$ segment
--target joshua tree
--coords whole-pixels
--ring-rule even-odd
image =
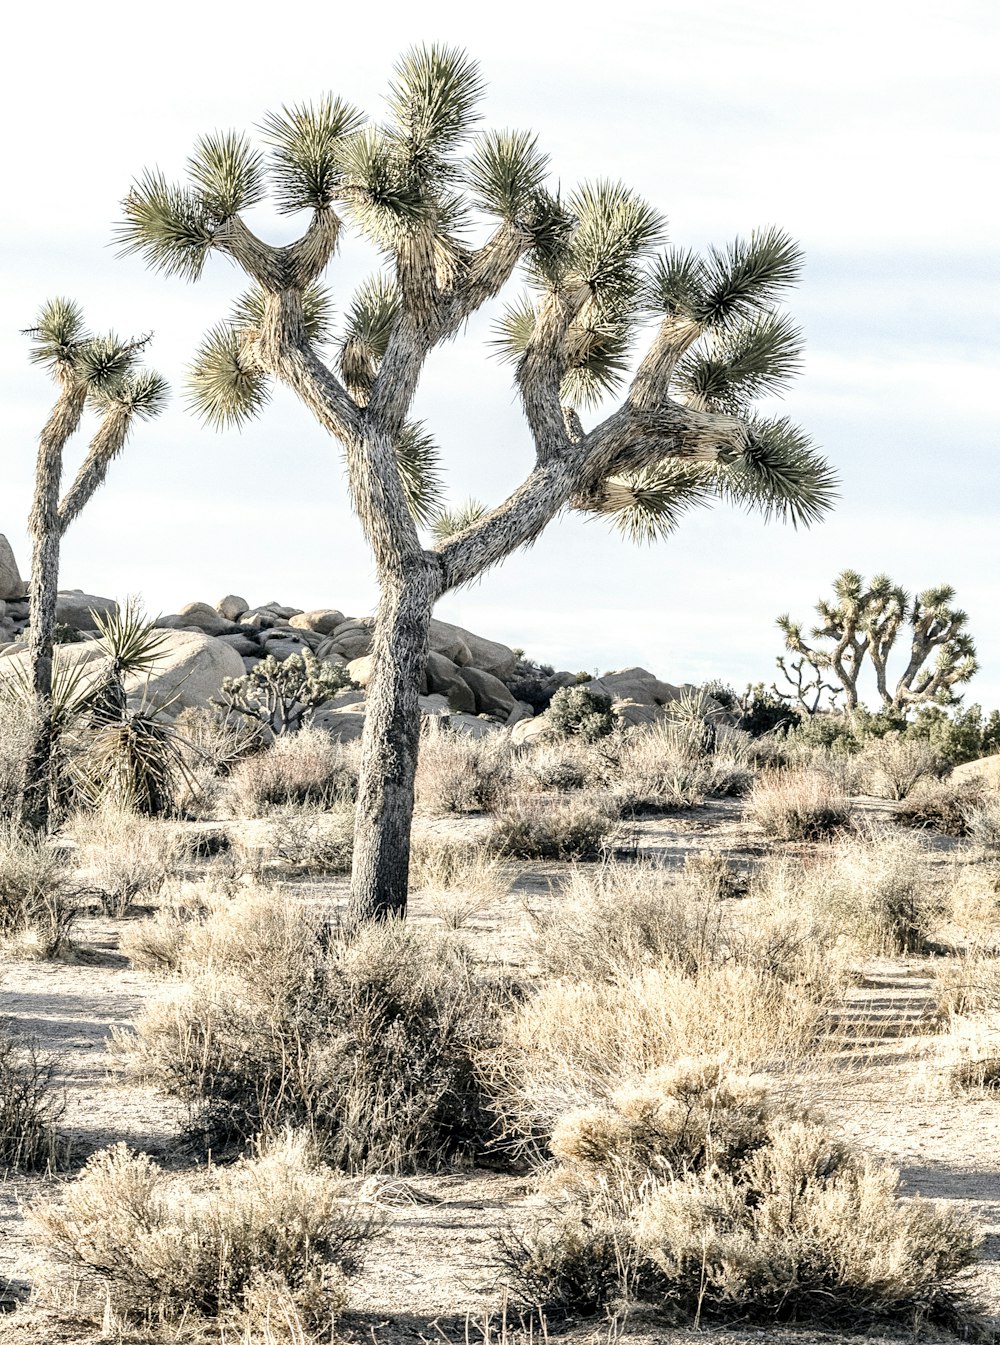
[[[803,659],[813,667],[819,686],[823,670],[832,672],[843,690],[846,710],[854,711],[859,703],[858,683],[866,657],[871,662],[884,709],[905,713],[914,705],[932,703],[944,706],[958,701],[953,688],[969,681],[978,669],[973,641],[966,630],[967,614],[953,606],[954,588],[942,585],[911,597],[885,575],[876,575],[867,587],[861,574],[845,569],[834,582],[834,601],[820,600],[815,607],[820,619],[810,638],[829,642],[824,646],[809,645],[803,637],[801,626],[784,614],[776,622],[785,635],[787,649],[800,655],[799,668]],[[904,624],[911,628],[909,659],[893,689],[889,690],[888,659]],[[925,666],[936,650],[934,666]],[[777,664],[785,672],[782,657]]]
[[[140,253],[152,267],[196,280],[211,252],[222,252],[247,274],[253,286],[225,322],[210,332],[193,365],[192,400],[209,424],[231,426],[262,410],[272,379],[289,386],[344,449],[350,493],[374,556],[380,591],[364,736],[352,886],[352,913],[358,919],[404,911],[419,722],[418,693],[434,602],[534,540],[563,508],[606,514],[623,533],[644,541],[668,534],[686,508],[723,497],[805,524],[822,516],[835,496],[832,470],[788,420],[762,420],[751,411],[755,397],[778,390],[797,369],[800,335],[775,302],[799,274],[800,252],[788,236],[770,227],[705,256],[663,247],[663,218],[626,186],[606,181],[583,185],[565,199],[547,187],[547,162],[529,132],[475,131],[482,85],[477,66],[460,50],[433,46],[409,52],[395,67],[386,120],[374,125],[338,97],[284,109],[261,124],[266,155],[237,133],[208,135],[194,148],[187,185],[173,185],[155,171],[132,184],[119,233],[123,253]],[[440,527],[434,544],[423,543],[417,525],[433,523],[439,498],[434,442],[410,417],[414,393],[429,353],[458,334],[470,316],[499,294],[520,266],[527,289],[499,320],[496,348],[511,364],[535,454],[535,466],[512,495],[492,509],[469,508]],[[379,272],[354,296],[330,360],[321,351],[330,334],[330,304],[319,284],[348,222],[382,255]],[[242,215],[269,191],[279,212],[310,212],[306,231],[288,247],[269,246],[251,231]],[[622,389],[617,408],[588,425],[581,415]],[[645,327],[647,348],[631,377],[634,344]]]
[[[26,765],[22,820],[38,830],[48,825],[50,760],[52,740],[52,667],[60,550],[63,534],[103,482],[111,461],[122,451],[135,420],[155,417],[166,402],[167,386],[157,373],[137,367],[138,355],[150,338],[126,342],[113,335],[95,337],[87,332],[78,306],[59,298],[44,305],[35,328],[28,333],[34,339],[30,360],[49,369],[58,387],[58,396],[40,436],[32,507],[29,519],[32,552],[29,606],[28,683],[37,708],[37,727]],[[99,414],[100,422],[73,483],[60,501],[64,447],[78,428],[87,404]]]

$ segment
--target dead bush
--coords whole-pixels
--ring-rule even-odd
[[[605,1105],[560,1118],[552,1142],[561,1166],[548,1182],[558,1192],[531,1226],[501,1239],[499,1260],[518,1299],[555,1312],[598,1312],[621,1300],[648,1304],[671,1324],[707,1320],[806,1320],[829,1325],[930,1322],[954,1328],[975,1325],[980,1311],[969,1294],[969,1275],[980,1239],[966,1219],[929,1201],[901,1199],[896,1170],[858,1156],[822,1122],[791,1107],[773,1111],[757,1087],[729,1076],[721,1063],[699,1061],[653,1073],[614,1094]]]
[[[970,816],[987,801],[986,788],[978,781],[957,782],[945,780],[935,783],[923,782],[904,800],[897,804],[895,815],[899,821],[908,826],[936,831],[948,836],[963,837],[969,834]]]
[[[492,812],[503,806],[510,792],[513,769],[510,744],[506,735],[492,732],[476,739],[469,734],[432,728],[420,740],[416,781],[416,796],[419,809],[433,815]]]
[[[751,785],[754,773],[750,760],[748,735],[704,721],[700,716],[682,718],[679,711],[676,717],[628,735],[623,741],[618,758],[618,779],[613,787],[614,798],[624,816],[653,815],[696,806],[710,798],[743,795]]]
[[[983,802],[970,808],[967,814],[967,833],[971,841],[982,851],[993,852],[1000,850],[1000,794],[994,791],[984,798]]]
[[[226,902],[188,930],[180,964],[190,983],[173,997],[150,1006],[118,1043],[134,1073],[188,1102],[193,1110],[191,1136],[215,1148],[290,1124],[308,1130],[325,1159],[350,1170],[402,1171],[435,1166],[478,1149],[490,1132],[491,1118],[472,1056],[495,1035],[497,989],[475,977],[462,947],[446,937],[394,923],[361,929],[349,938],[286,897],[265,890]]]
[[[55,958],[71,947],[70,932],[77,915],[74,890],[70,883],[65,852],[56,849],[43,838],[23,832],[12,820],[0,820],[0,943],[12,957]]]
[[[138,898],[151,898],[157,895],[176,870],[184,854],[184,844],[174,828],[153,818],[107,806],[94,812],[76,815],[67,825],[67,833],[76,843],[75,857],[82,889],[98,900],[103,912],[119,918],[126,916]]]
[[[265,861],[269,858],[279,866],[305,874],[332,875],[349,873],[352,865],[355,812],[353,803],[342,801],[325,807],[309,804],[288,804],[274,810],[268,819],[261,858]]]
[[[18,1043],[8,1023],[0,1020],[0,1171],[52,1169],[57,1163],[59,1145],[56,1127],[64,1109],[64,1100],[54,1087],[55,1061],[40,1054],[33,1045]]]
[[[124,1316],[174,1320],[195,1316],[255,1326],[267,1301],[286,1300],[304,1327],[332,1341],[335,1320],[346,1306],[346,1286],[377,1226],[347,1198],[342,1179],[314,1160],[306,1138],[286,1135],[262,1148],[258,1156],[218,1169],[195,1183],[171,1181],[150,1158],[119,1144],[93,1155],[79,1177],[65,1186],[58,1198],[32,1211],[38,1236],[48,1253],[66,1265],[79,1282],[79,1301],[99,1307],[106,1303]]]
[[[858,763],[867,792],[875,796],[896,801],[905,799],[920,781],[939,778],[945,768],[945,763],[926,741],[911,739],[896,732],[867,741],[858,757]]]
[[[831,946],[844,941],[862,952],[876,956],[920,951],[945,910],[945,895],[932,878],[927,851],[920,837],[872,826],[810,857],[772,858],[759,868],[753,888],[756,907],[767,916],[804,917],[820,945]]]
[[[507,895],[511,882],[499,863],[478,847],[448,839],[427,836],[414,838],[411,843],[410,864],[410,892],[426,900],[432,912],[448,928],[455,930],[462,928],[473,915],[493,907]]]
[[[33,707],[29,699],[10,692],[5,685],[0,690],[0,818],[12,818],[19,815],[24,781],[24,765],[28,757],[33,737]]]
[[[683,876],[658,864],[627,864],[611,861],[591,872],[574,869],[549,909],[532,912],[536,957],[548,974],[576,981],[607,980],[651,966],[669,965],[691,973],[707,963],[721,960],[722,938],[720,908],[714,893],[691,875]]]
[[[505,857],[546,860],[595,860],[606,852],[617,825],[616,815],[607,795],[587,792],[556,800],[514,799],[499,811],[487,844],[495,854]]]
[[[340,744],[320,727],[305,727],[296,733],[279,735],[270,747],[237,763],[222,787],[220,805],[233,817],[260,817],[276,806],[301,805],[333,806],[356,798],[358,771],[357,750],[353,744]]]
[[[849,799],[828,776],[815,771],[791,770],[764,774],[754,784],[747,806],[747,815],[768,837],[788,841],[812,841],[826,838],[847,826],[851,815]]]
[[[550,743],[544,742],[533,745],[515,762],[515,786],[520,791],[569,792],[606,783],[614,768],[613,758],[602,747],[600,741],[590,746],[577,738]]]

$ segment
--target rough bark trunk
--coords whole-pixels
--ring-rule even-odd
[[[36,709],[33,739],[26,759],[25,784],[21,815],[23,824],[37,831],[48,828],[52,734],[52,683],[53,649],[58,587],[61,532],[59,502],[64,444],[77,427],[82,414],[86,389],[75,384],[62,393],[40,437],[32,508],[29,520],[32,548],[29,606],[28,678]]]
[[[383,576],[373,644],[373,673],[368,686],[356,820],[349,917],[351,923],[404,916],[406,910],[412,814],[420,726],[419,687],[427,659],[430,617],[440,590],[440,571],[430,556],[408,564],[404,575]]]

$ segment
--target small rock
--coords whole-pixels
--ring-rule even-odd
[[[228,621],[237,622],[241,616],[249,610],[249,602],[240,596],[231,594],[220,600],[216,607],[217,612]]]

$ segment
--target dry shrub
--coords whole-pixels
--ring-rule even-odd
[[[302,873],[332,875],[349,873],[352,865],[355,817],[354,805],[346,800],[324,807],[308,804],[288,804],[275,810],[269,817],[261,859],[269,857],[280,866]]]
[[[260,817],[276,806],[308,804],[330,806],[357,797],[358,751],[354,744],[340,744],[320,727],[306,727],[296,733],[280,735],[269,748],[238,763],[232,770],[222,789],[220,804],[233,817]]]
[[[357,1269],[364,1248],[378,1228],[347,1199],[342,1179],[316,1162],[304,1137],[286,1134],[253,1157],[216,1170],[195,1182],[172,1182],[146,1154],[133,1153],[122,1143],[94,1154],[78,1178],[64,1187],[59,1198],[35,1208],[32,1217],[46,1251],[70,1268],[79,1281],[80,1301],[109,1306],[128,1318],[224,1318],[237,1325],[255,1325],[269,1304],[285,1302],[305,1328],[332,1341],[334,1321],[347,1304],[346,1277]]]
[[[908,826],[936,831],[949,836],[962,837],[969,835],[970,816],[987,802],[987,791],[981,782],[975,780],[962,782],[946,780],[932,784],[925,781],[896,807],[895,813],[898,820]]]
[[[68,824],[67,833],[77,844],[75,855],[82,888],[87,894],[96,897],[105,913],[119,918],[126,915],[139,897],[150,899],[157,895],[176,870],[184,854],[184,843],[174,828],[153,818],[108,806],[91,813],[77,814]]]
[[[150,1006],[117,1044],[135,1073],[191,1104],[192,1134],[211,1146],[245,1142],[252,1134],[292,1124],[310,1131],[325,1159],[351,1170],[404,1170],[437,1165],[478,1149],[491,1124],[472,1054],[495,1034],[496,989],[476,979],[464,950],[450,938],[395,923],[360,928],[352,938],[332,929],[315,913],[276,892],[258,891],[225,902],[187,929],[180,964],[190,983],[172,997]]]
[[[604,854],[617,827],[616,811],[607,795],[587,792],[556,800],[514,799],[499,811],[488,841],[489,848],[499,856],[545,860],[593,860]]]
[[[921,950],[944,910],[944,898],[933,878],[926,847],[919,837],[872,826],[810,857],[777,857],[762,864],[754,884],[754,905],[766,916],[805,919],[818,944],[829,947],[846,942],[868,955],[890,955]]]
[[[24,781],[24,765],[28,758],[33,738],[33,725],[34,707],[29,699],[10,692],[9,687],[0,687],[0,818],[17,816],[20,810]]]
[[[11,957],[54,958],[71,948],[70,931],[77,914],[65,854],[49,845],[45,839],[22,831],[12,820],[0,820],[0,944]]]
[[[867,792],[875,796],[896,801],[905,799],[920,781],[939,778],[945,764],[927,742],[905,737],[895,732],[866,742],[857,759]]]
[[[515,785],[518,791],[568,792],[606,783],[613,768],[613,761],[607,752],[602,751],[600,743],[589,745],[577,739],[534,743],[515,763]]]
[[[754,785],[748,801],[747,815],[768,837],[788,841],[809,841],[823,839],[845,827],[850,820],[850,800],[828,776],[812,770],[790,770],[763,774]]]
[[[549,910],[532,912],[537,960],[548,974],[578,981],[600,981],[639,971],[643,967],[669,964],[688,972],[721,958],[721,911],[712,885],[690,874],[680,874],[659,864],[628,864],[612,861],[591,872],[574,869]]]
[[[414,838],[411,844],[409,882],[411,894],[425,897],[433,914],[449,929],[459,930],[474,915],[493,907],[506,896],[510,888],[510,880],[499,863],[478,847],[451,839],[425,836]]]
[[[565,1115],[557,1124],[552,1144],[561,1165],[549,1180],[557,1194],[534,1225],[501,1238],[500,1261],[517,1296],[550,1312],[595,1312],[630,1299],[657,1309],[670,1324],[707,1319],[806,1320],[831,1324],[929,1321],[954,1327],[975,1324],[977,1311],[967,1288],[980,1239],[966,1219],[928,1201],[901,1199],[896,1170],[858,1156],[822,1122],[793,1108],[772,1111],[758,1087],[729,1073],[721,1062],[701,1060],[653,1072],[611,1095],[605,1104]]]
[[[995,864],[974,864],[960,863],[955,869],[953,879],[948,884],[944,898],[943,916],[969,949],[997,950],[1000,945],[1000,867]]]
[[[783,1067],[815,1045],[824,1021],[824,1001],[804,993],[797,983],[780,979],[762,967],[731,961],[701,966],[692,976],[673,966],[655,967],[605,983],[549,983],[517,1005],[502,1022],[500,1043],[483,1059],[499,1109],[515,1142],[545,1144],[558,1117],[571,1107],[593,1105],[610,1097],[623,1083],[688,1057],[725,1055],[734,1070],[750,1073],[771,1064]]]
[[[733,729],[714,727],[696,716],[692,718],[675,718],[629,734],[623,741],[618,758],[619,778],[614,787],[614,797],[623,814],[633,816],[662,813],[696,806],[709,798],[742,795],[749,789],[754,774],[749,755],[749,736]]]
[[[55,1167],[57,1158],[58,1142],[56,1126],[64,1110],[64,1099],[54,1090],[55,1062],[39,1053],[33,1045],[18,1044],[7,1023],[0,1021],[0,1174],[10,1169],[35,1170]]]
[[[995,852],[1000,850],[1000,795],[995,791],[989,792],[981,803],[970,808],[967,815],[967,832],[971,841],[984,852]]]
[[[775,766],[823,775],[827,778],[839,794],[851,797],[863,794],[866,788],[865,767],[860,753],[843,747],[801,741],[797,733],[791,733],[784,740],[783,760],[774,762]]]
[[[416,796],[419,809],[433,815],[457,814],[475,812],[494,812],[504,804],[510,792],[513,766],[509,739],[506,734],[488,733],[479,738],[463,733],[440,729],[432,726],[421,736],[416,777]]]

